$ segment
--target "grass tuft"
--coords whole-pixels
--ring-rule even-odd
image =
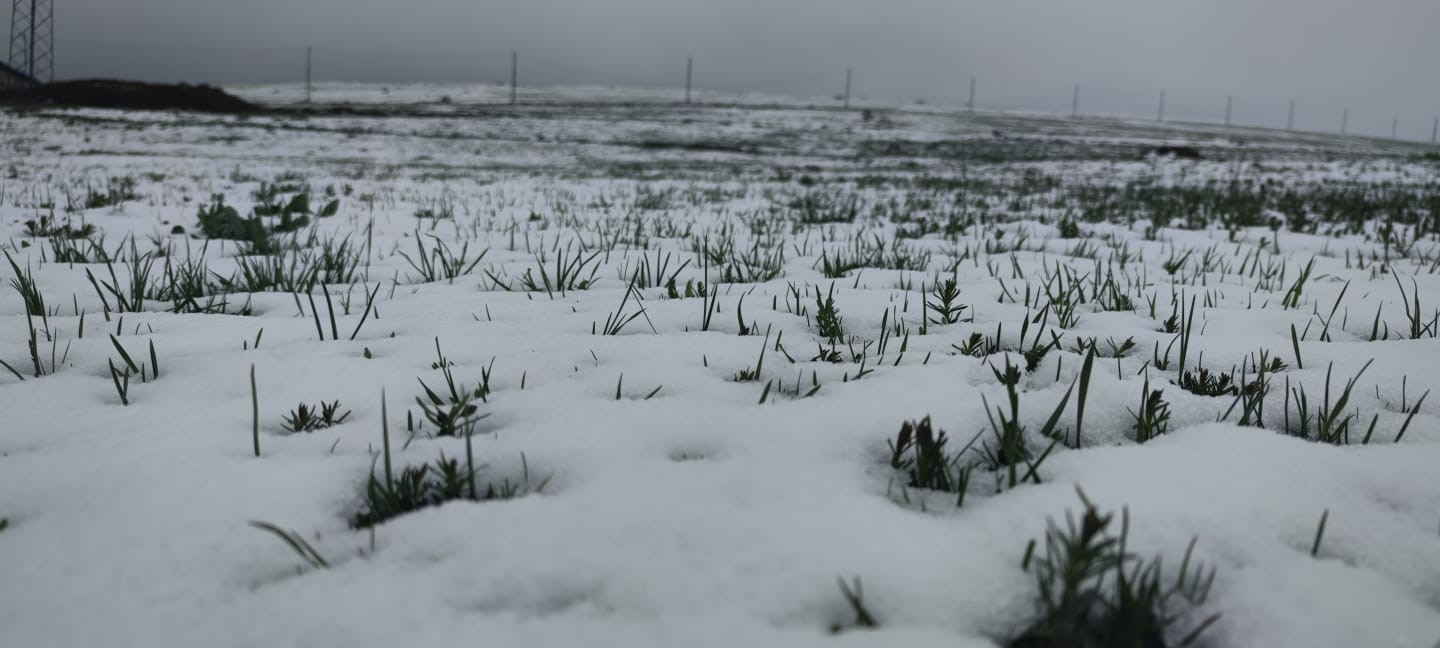
[[[472,453],[467,444],[467,459],[464,465],[457,459],[446,458],[443,453],[432,463],[407,466],[397,474],[392,473],[387,459],[384,481],[372,471],[363,494],[363,509],[353,517],[352,523],[355,528],[370,528],[405,514],[453,501],[486,501],[511,499],[533,493],[542,493],[550,481],[548,477],[532,484],[528,463],[522,454],[522,475],[517,483],[507,479],[486,484],[483,490],[476,486],[476,473],[480,470],[474,466]]]
[[[1160,557],[1147,561],[1128,551],[1129,514],[1124,510],[1119,534],[1113,532],[1114,513],[1101,513],[1078,489],[1084,508],[1078,520],[1067,512],[1064,528],[1051,521],[1045,533],[1043,554],[1033,557],[1034,543],[1028,545],[1024,568],[1034,574],[1038,592],[1038,619],[1007,645],[1013,648],[1143,648],[1190,645],[1220,617],[1217,613],[1183,631],[1176,626],[1187,616],[1184,609],[1203,605],[1211,589],[1216,571],[1191,562],[1196,540],[1192,540],[1172,582],[1163,577]]]
[[[904,422],[894,441],[888,441],[891,456],[890,467],[905,474],[908,478],[907,486],[957,494],[957,506],[963,505],[973,468],[960,465],[961,458],[979,436],[958,451],[953,453],[946,448],[949,440],[943,430],[937,431],[933,429],[930,417],[926,416],[918,422]]]
[[[309,432],[329,428],[340,424],[350,415],[351,411],[340,412],[341,403],[338,400],[328,403],[322,401],[318,406],[301,403],[294,409],[284,416],[284,428],[292,433]]]

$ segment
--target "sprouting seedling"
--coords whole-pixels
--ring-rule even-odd
[[[479,407],[473,402],[477,399],[483,400],[478,393],[452,383],[448,398],[441,395],[430,388],[421,379],[420,383],[425,393],[425,398],[417,396],[415,400],[426,420],[436,427],[436,436],[458,436],[462,433],[467,433],[474,424],[490,414],[478,414]]]
[[[743,294],[737,304],[736,310],[736,314],[738,330],[738,335],[743,336],[747,336],[756,334],[758,328],[754,323],[747,325],[744,318],[743,309],[744,296]]]
[[[1328,316],[1324,317],[1320,316],[1318,310],[1315,312],[1315,316],[1320,319],[1323,325],[1319,338],[1321,341],[1328,342],[1332,341],[1329,331],[1332,324],[1348,289],[1351,283],[1348,280],[1342,287],[1333,303]]]
[[[1309,280],[1315,261],[1313,257],[1301,271],[1295,282],[1291,286],[1282,299],[1282,308],[1287,309],[1297,308],[1300,301],[1305,283]]]
[[[943,281],[937,281],[924,304],[927,311],[936,314],[927,321],[937,325],[948,325],[960,322],[967,307],[959,302],[960,292],[956,279],[949,278]]]
[[[1297,369],[1303,369],[1303,361],[1300,348],[1300,342],[1296,326],[1292,323],[1290,327],[1291,340]]]
[[[153,339],[149,344],[150,365],[138,364],[135,361],[115,336],[111,335],[110,340],[120,356],[127,375],[134,375],[139,376],[142,382],[158,379],[158,361],[154,346]],[[112,374],[116,373],[112,363]]]
[[[1073,448],[1080,449],[1082,441],[1082,424],[1096,352],[1093,346],[1086,355],[1079,378],[1079,391],[1077,397],[1077,404],[1075,430],[1075,438]]]
[[[295,531],[283,529],[270,523],[258,521],[250,521],[249,525],[270,534],[279,539],[294,551],[310,568],[321,569],[328,568],[329,564],[314,547]]]
[[[619,401],[623,399],[623,381],[624,375],[623,373],[618,377],[616,388],[614,401]],[[640,399],[643,400],[649,400],[653,398],[663,389],[663,385],[661,385],[656,387]]]
[[[139,253],[132,238],[130,255],[125,264],[129,272],[129,282],[123,282],[118,279],[113,263],[109,258],[105,261],[110,279],[109,283],[97,279],[87,267],[86,276],[100,298],[105,312],[111,312],[110,303],[106,296],[108,294],[115,299],[115,307],[112,311],[121,313],[142,311],[147,295],[151,293],[150,284],[150,277],[155,261],[153,254],[148,252],[143,254]]]
[[[258,458],[260,454],[259,431],[259,415],[258,394],[255,375],[255,365],[252,363],[250,370],[250,384],[252,400],[252,436],[254,456]]]
[[[1202,366],[1191,372],[1183,372],[1178,383],[1180,387],[1192,393],[1203,396],[1211,397],[1227,395],[1238,395],[1240,391],[1240,384],[1235,381],[1234,371],[1228,372],[1212,371]]]
[[[1183,255],[1177,257],[1173,252],[1169,258],[1164,262],[1162,267],[1168,275],[1173,276],[1183,268],[1194,251],[1187,249]]]
[[[1278,372],[1284,369],[1284,363],[1278,358],[1272,358],[1267,350],[1261,350],[1257,360],[1252,356],[1242,361],[1240,379],[1234,393],[1236,397],[1229,408],[1217,420],[1226,420],[1238,405],[1241,411],[1239,425],[1244,426],[1264,427],[1263,419],[1265,399],[1270,389],[1270,378],[1267,374]],[[1254,378],[1248,373],[1254,369]]]
[[[1327,367],[1323,398],[1318,408],[1312,413],[1309,396],[1303,386],[1291,387],[1287,377],[1284,411],[1285,420],[1284,427],[1290,434],[1308,439],[1312,438],[1322,443],[1345,444],[1350,442],[1350,427],[1357,413],[1345,411],[1355,384],[1373,362],[1371,358],[1349,381],[1335,400],[1331,401],[1331,384],[1333,363]],[[1290,417],[1290,403],[1293,398],[1296,405],[1297,425],[1292,427]]]
[[[522,474],[519,482],[513,482],[507,478],[499,482],[491,482],[481,489],[474,477],[485,467],[475,467],[467,434],[467,456],[464,465],[460,460],[446,457],[443,453],[434,462],[408,466],[382,482],[376,475],[373,466],[363,494],[364,508],[351,520],[355,528],[371,528],[393,518],[418,510],[460,500],[482,501],[513,498],[532,493],[541,493],[550,481],[548,477],[538,483],[532,483],[526,458],[521,454]]]
[[[329,314],[329,322],[331,334],[330,340],[338,340],[338,333],[332,300],[327,286],[321,284],[322,289]],[[319,339],[322,341],[326,339],[324,331],[322,327],[322,321],[314,297],[313,290],[307,295],[309,302],[311,311]]]
[[[639,263],[629,277],[630,283],[634,284],[639,288],[644,289],[662,286],[673,286],[677,280],[680,273],[693,262],[693,259],[687,259],[672,271],[670,267],[673,257],[671,253],[656,250],[654,261],[642,254]]]
[[[1325,509],[1322,513],[1311,548],[1310,555],[1313,557],[1317,557],[1320,548],[1328,518],[1329,509]]]
[[[749,368],[743,369],[736,374],[733,379],[737,382],[758,382],[762,376],[763,370],[763,361],[767,350],[769,346],[769,332],[767,331],[765,338],[765,342],[762,346],[757,362],[753,368]]]
[[[456,278],[469,274],[481,262],[488,252],[488,248],[483,250],[472,259],[467,241],[458,252],[452,250],[439,238],[429,234],[434,243],[434,248],[427,250],[421,233],[417,230],[415,234],[417,253],[413,258],[401,250],[396,252],[416,271],[418,281],[428,283],[443,279],[452,284]]]
[[[23,382],[25,379],[23,375],[14,367],[2,359],[0,359],[0,366],[7,370],[19,380]]]
[[[632,283],[627,289],[620,304],[614,312],[608,315],[603,327],[597,330],[599,334],[610,336],[619,335],[627,325],[636,319],[644,316],[653,333],[658,333],[653,324],[649,319],[647,312],[642,303],[643,299]],[[626,313],[626,307],[633,294],[637,310],[632,313]],[[592,322],[592,334],[598,333]]]
[[[1048,353],[1061,347],[1060,335],[1050,330],[1051,340],[1042,344],[1042,336],[1046,331],[1049,319],[1050,306],[1046,305],[1034,319],[1027,313],[1021,324],[1020,333],[1021,354],[1025,359],[1025,371],[1030,372],[1035,371]],[[1031,323],[1038,324],[1035,335],[1027,348],[1025,345]],[[997,326],[997,345],[999,339],[1000,331]]]
[[[381,416],[382,430],[382,442],[385,483],[387,488],[393,487],[393,474],[391,458],[391,451],[390,438],[388,430],[388,411],[385,392],[382,388]]]
[[[1401,303],[1405,311],[1408,328],[1407,333],[1410,339],[1416,339],[1440,337],[1440,310],[1436,310],[1427,323],[1424,317],[1420,300],[1420,293],[1417,282],[1412,276],[1412,289],[1408,294],[1400,281],[1399,275],[1394,278],[1401,295]]]
[[[1011,363],[1007,356],[1003,372],[992,365],[991,369],[996,378],[1006,389],[1009,408],[1008,412],[998,407],[992,410],[982,393],[982,400],[992,432],[993,442],[980,445],[980,452],[985,462],[991,470],[1007,469],[1008,476],[1007,487],[1013,488],[1025,481],[1040,482],[1038,469],[1052,451],[1065,440],[1065,434],[1057,431],[1058,423],[1078,381],[1072,382],[1060,401],[1040,430],[1042,436],[1050,438],[1052,442],[1040,457],[1033,460],[1025,442],[1024,427],[1019,423],[1020,413],[1018,384],[1021,376],[1020,369]],[[1023,475],[1019,472],[1022,464],[1028,469]]]
[[[563,298],[569,291],[586,290],[594,285],[600,265],[597,260],[601,253],[597,250],[586,256],[583,249],[568,247],[564,253],[557,253],[554,260],[553,274],[545,267],[546,259],[543,252],[536,257],[536,268],[541,273],[537,280],[531,269],[527,269],[520,279],[521,288],[528,292],[544,292],[552,298],[557,291]],[[492,281],[499,283],[492,275]]]
[[[1064,527],[1050,521],[1045,536],[1043,549],[1037,556],[1035,540],[1028,542],[1021,568],[1034,573],[1038,594],[1038,618],[1011,645],[1099,646],[1104,645],[1128,646],[1145,645],[1164,636],[1186,616],[1175,609],[1182,602],[1193,608],[1203,605],[1212,587],[1216,571],[1192,562],[1196,539],[1191,540],[1173,585],[1163,580],[1160,557],[1148,561],[1128,551],[1129,513],[1124,509],[1118,534],[1113,533],[1114,513],[1102,513],[1076,488],[1085,508],[1078,520],[1067,512]],[[1217,613],[1196,624],[1176,645],[1189,645],[1219,618]]]
[[[1194,332],[1194,318],[1196,303],[1196,298],[1192,296],[1188,312],[1184,307],[1183,300],[1181,301],[1180,322],[1180,328],[1177,338],[1179,342],[1179,357],[1178,374],[1183,377],[1185,373],[1190,346],[1191,338]]]
[[[117,368],[112,360],[107,360],[112,381],[116,390],[122,406],[128,406],[129,381],[131,374],[129,366],[122,370]]]
[[[1327,367],[1324,400],[1321,411],[1316,418],[1318,439],[1323,442],[1332,443],[1340,443],[1348,441],[1349,427],[1355,413],[1344,413],[1354,386],[1373,362],[1372,357],[1348,382],[1332,406],[1330,399],[1330,382],[1333,363]]]
[[[1132,428],[1137,443],[1144,443],[1167,432],[1170,415],[1169,406],[1163,399],[1163,390],[1151,390],[1149,379],[1147,375],[1142,388],[1142,396],[1139,410],[1129,410],[1133,420]]]
[[[957,506],[962,506],[973,471],[973,467],[960,465],[961,457],[970,449],[983,433],[978,433],[964,446],[952,453],[946,447],[949,440],[943,430],[935,431],[928,416],[917,422],[905,421],[894,441],[887,441],[891,453],[890,464],[891,468],[905,473],[909,478],[907,485],[912,488],[922,488],[957,494]]]
[[[719,311],[719,291],[714,287],[707,287],[702,284],[695,295],[701,299],[702,311],[702,317],[701,332],[709,332],[713,316]],[[691,293],[689,283],[687,281],[686,292],[687,298]]]
[[[42,322],[42,327],[48,331],[48,312],[46,308],[43,294],[40,290],[28,265],[23,269],[17,264],[7,250],[3,252],[15,275],[10,279],[10,285],[21,295],[28,317],[39,318]]]
[[[1408,411],[1406,418],[1399,430],[1394,440],[1395,443],[1399,443],[1403,438],[1411,423],[1420,410],[1420,408],[1430,392],[1428,389]]]
[[[849,583],[843,578],[837,578],[837,582],[844,598],[856,617],[851,626],[865,628],[879,628],[879,623],[865,605],[863,586],[860,578],[856,576]],[[844,629],[840,624],[836,624],[830,628],[832,633],[839,633]]]
[[[832,282],[826,297],[822,299],[818,287],[816,287],[816,325],[820,336],[833,342],[840,339],[844,336],[843,322],[834,300],[834,283]]]
[[[284,427],[294,433],[307,432],[329,428],[342,423],[349,415],[351,411],[340,412],[340,402],[337,400],[329,403],[322,402],[317,406],[301,403],[293,410],[284,416]]]

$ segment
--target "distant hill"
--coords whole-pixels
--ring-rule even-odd
[[[95,79],[54,82],[26,88],[13,89],[0,95],[6,102],[88,107],[151,110],[177,110],[224,113],[244,113],[261,111],[260,107],[229,94],[218,88],[206,85],[145,83],[132,81]]]

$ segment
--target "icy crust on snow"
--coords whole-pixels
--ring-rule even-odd
[[[1130,510],[1130,549],[1174,567],[1196,536],[1195,558],[1218,570],[1208,602],[1181,619],[1184,628],[1221,613],[1201,643],[1218,646],[1424,646],[1440,638],[1440,397],[1425,400],[1399,444],[1392,442],[1421,393],[1440,386],[1440,340],[1368,340],[1374,313],[1397,331],[1404,313],[1393,276],[1351,266],[1350,256],[1381,251],[1374,239],[1281,233],[1276,255],[1271,230],[1164,230],[1148,240],[1143,225],[1085,225],[1105,255],[1126,244],[1164,312],[1083,310],[1062,344],[1021,379],[1022,424],[1037,430],[1081,371],[1074,338],[1135,339],[1135,352],[1096,360],[1084,420],[1083,450],[1057,449],[1039,469],[1044,481],[998,492],[982,470],[962,509],[950,495],[905,488],[885,446],[903,422],[930,415],[958,446],[989,427],[981,395],[994,407],[1007,399],[989,367],[1024,361],[1016,352],[979,359],[954,352],[975,331],[1018,344],[1019,322],[1035,310],[1002,298],[1048,268],[1064,262],[1085,273],[1095,262],[1066,255],[1077,241],[1054,238],[1053,213],[1021,213],[999,228],[971,228],[960,244],[1030,233],[1030,249],[965,260],[954,269],[971,321],[934,327],[856,381],[857,364],[815,362],[814,289],[832,285],[817,269],[820,249],[844,249],[855,236],[894,235],[894,223],[829,224],[787,233],[784,275],[767,283],[724,286],[710,332],[702,332],[700,299],[665,299],[661,288],[643,289],[645,314],[615,336],[591,335],[621,303],[640,254],[695,259],[688,238],[653,237],[650,251],[619,249],[602,259],[595,287],[550,296],[497,289],[485,272],[514,280],[536,264],[532,250],[597,239],[596,223],[627,225],[626,213],[693,225],[696,234],[731,223],[746,245],[744,215],[770,212],[773,190],[796,190],[776,170],[835,183],[877,173],[1014,178],[1030,169],[1074,181],[1199,184],[1245,172],[1280,182],[1434,183],[1435,168],[1374,144],[1319,162],[1316,150],[1346,147],[1276,137],[1265,147],[1297,153],[1248,161],[1103,160],[976,165],[962,170],[945,158],[856,158],[863,141],[987,138],[996,118],[896,112],[881,123],[769,104],[708,110],[525,109],[512,119],[299,117],[218,118],[84,110],[0,115],[5,247],[44,290],[65,359],[51,376],[0,378],[0,646],[435,646],[467,641],[504,646],[993,646],[1015,637],[1036,617],[1034,577],[1019,567],[1027,543],[1080,507],[1077,486],[1104,511]],[[284,292],[251,295],[252,316],[169,314],[163,301],[107,320],[85,270],[107,278],[103,264],[41,263],[48,242],[24,237],[24,225],[52,201],[117,176],[135,177],[139,199],[71,214],[101,231],[110,250],[132,232],[142,250],[167,241],[178,258],[204,244],[169,229],[195,230],[195,210],[215,193],[247,214],[260,182],[295,177],[319,204],[327,184],[341,189],[339,215],[316,221],[320,235],[372,239],[369,282],[382,284],[376,315],[349,341],[363,306],[337,317],[342,341],[319,341],[309,307]],[[1138,446],[1130,429],[1152,347],[1176,338],[1159,330],[1172,291],[1202,298],[1189,362],[1226,370],[1263,348],[1289,365],[1275,377],[1318,397],[1331,366],[1333,392],[1373,359],[1350,397],[1361,432],[1376,415],[1375,444],[1333,446],[1284,436],[1281,384],[1265,402],[1265,430],[1214,422],[1232,402],[1180,390],[1174,368],[1148,374],[1172,407],[1171,432]],[[493,360],[492,388],[473,444],[483,480],[549,478],[543,492],[505,501],[452,502],[399,517],[368,532],[350,527],[381,445],[381,391],[386,392],[395,467],[465,455],[464,441],[405,431],[423,382],[437,387],[436,338],[460,382],[473,387]],[[928,272],[867,269],[833,281],[846,332],[873,342],[893,307],[918,334],[920,291],[958,246],[934,236],[912,242],[935,255]],[[1253,280],[1215,271],[1200,285],[1178,285],[1160,266],[1177,251],[1213,249],[1231,264],[1258,250],[1293,274],[1315,259],[1299,309],[1278,307],[1288,285],[1257,291]],[[1212,133],[1003,116],[1017,134],[1158,144]],[[417,237],[489,250],[476,271],[451,282],[420,282],[400,252],[415,256]],[[132,353],[154,341],[162,374],[130,387],[130,406],[121,406],[108,370],[114,335]],[[28,330],[23,301],[9,288],[0,293],[0,358],[25,373]],[[340,400],[351,415],[334,429],[286,434],[281,417],[298,403]],[[298,531],[331,565],[308,570],[284,543],[247,525],[255,519]],[[855,620],[835,581],[858,576],[879,629],[830,632]],[[1294,361],[1289,330],[1327,313],[1343,291],[1348,318],[1300,342],[1303,369]],[[727,191],[718,202],[673,200],[661,211],[632,209],[642,190]],[[1440,302],[1440,281],[1414,261],[1395,266],[1426,307]],[[636,142],[730,139],[768,147],[744,152],[636,146]],[[211,272],[227,277],[237,269],[236,244],[215,242],[205,252]],[[810,399],[777,394],[758,404],[766,380],[808,388],[812,377],[823,385]],[[250,367],[256,370],[262,457],[251,457]],[[417,222],[416,209],[452,204],[454,222]],[[806,287],[807,318],[787,311],[788,283]],[[904,198],[904,189],[846,187],[874,201]],[[767,347],[761,382],[733,381]],[[357,103],[376,91],[323,87]],[[741,295],[745,321],[763,334],[737,336]],[[1318,556],[1310,554],[1322,513],[1328,518]],[[329,288],[361,304],[360,286]],[[706,278],[694,261],[678,280]],[[1074,397],[1059,425],[1075,426]]]

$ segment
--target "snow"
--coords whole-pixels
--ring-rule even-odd
[[[1139,178],[1195,187],[1241,174],[1290,186],[1351,181],[1414,187],[1433,185],[1437,168],[1401,144],[1195,127],[921,110],[884,111],[879,119],[754,97],[715,107],[636,106],[636,95],[593,89],[542,104],[514,109],[486,105],[503,90],[323,86],[325,102],[388,105],[453,95],[455,103],[378,116],[202,117],[163,113],[51,110],[0,113],[0,220],[7,250],[44,290],[61,360],[51,375],[31,376],[25,306],[15,290],[0,293],[0,357],[27,378],[0,371],[0,645],[238,646],[533,645],[666,646],[992,646],[1017,637],[1036,616],[1034,577],[1020,567],[1026,544],[1080,505],[1077,486],[1104,511],[1130,511],[1132,550],[1175,567],[1193,537],[1196,557],[1218,572],[1210,596],[1181,626],[1221,613],[1204,646],[1432,646],[1440,637],[1440,396],[1423,402],[1400,443],[1392,441],[1422,393],[1440,387],[1440,339],[1399,339],[1405,313],[1392,271],[1428,310],[1440,299],[1433,234],[1383,272],[1354,258],[1384,252],[1372,236],[1303,234],[1265,229],[1145,232],[1145,223],[1082,224],[1104,256],[1128,245],[1136,295],[1159,295],[1156,317],[1139,298],[1129,313],[1083,307],[1063,343],[1020,381],[1021,416],[1036,454],[1050,444],[1035,434],[1081,371],[1077,337],[1136,341],[1125,358],[1097,358],[1084,418],[1083,448],[1059,448],[1038,469],[1044,483],[1001,489],[982,468],[961,508],[950,494],[906,488],[885,447],[904,422],[928,415],[960,445],[989,427],[983,405],[1007,402],[991,371],[1019,353],[976,358],[954,352],[975,331],[1017,345],[1021,320],[1038,312],[1010,298],[1059,262],[1087,274],[1097,262],[1066,255],[1078,241],[1055,238],[1054,208],[991,206],[1006,222],[907,242],[933,254],[927,271],[868,269],[833,280],[837,305],[857,350],[900,316],[912,334],[902,356],[897,339],[858,381],[856,362],[816,362],[815,291],[830,289],[817,260],[862,238],[894,236],[894,219],[764,229],[787,198],[818,190],[904,204],[906,188],[862,186],[865,176],[1015,179],[1027,168],[1074,183],[1120,183]],[[252,315],[171,314],[161,302],[108,318],[84,270],[106,279],[105,265],[51,263],[49,242],[26,237],[24,222],[46,212],[96,225],[110,251],[130,235],[143,252],[168,241],[176,258],[201,253],[194,212],[215,194],[247,214],[261,180],[306,184],[313,206],[333,186],[341,212],[315,222],[318,233],[368,243],[368,285],[381,284],[376,311],[360,328],[363,286],[336,285],[339,341],[321,340],[307,300],[273,292],[251,295]],[[473,387],[493,361],[491,388],[473,444],[482,482],[545,482],[540,492],[502,501],[456,501],[401,516],[370,530],[351,528],[380,447],[383,392],[396,468],[465,454],[464,440],[406,431],[423,383],[438,390],[436,340],[460,382]],[[1263,348],[1286,363],[1265,403],[1266,430],[1216,422],[1234,399],[1193,395],[1174,385],[1176,369],[1147,371],[1172,408],[1170,432],[1141,446],[1129,430],[1152,353],[1177,337],[1159,330],[1173,294],[1201,298],[1189,363],[1226,371]],[[620,305],[637,262],[669,252],[680,284],[707,279],[687,234],[649,236],[649,250],[633,246],[634,224],[737,237],[737,251],[775,236],[786,251],[783,275],[764,283],[722,285],[711,331],[701,332],[702,301],[643,288],[645,314],[614,336],[592,335]],[[1046,142],[1135,146],[1246,139],[1239,157],[1209,161],[1095,159],[970,164],[939,156],[863,157],[863,142],[982,142],[995,129]],[[1372,358],[1349,401],[1361,432],[1377,414],[1375,443],[1335,446],[1283,435],[1283,379],[1319,400],[1330,365],[1335,393]],[[595,287],[552,295],[500,290],[486,272],[513,282],[545,255],[619,236],[626,242],[599,256]],[[920,333],[920,284],[946,275],[961,249],[983,250],[954,266],[968,320]],[[421,282],[400,251],[415,258],[417,238],[485,254],[475,271],[450,281]],[[1191,271],[1209,249],[1230,266],[1252,255],[1286,268],[1285,279],[1258,289],[1256,277],[1215,269],[1184,285],[1161,264],[1192,249]],[[161,374],[118,399],[107,362],[119,360],[109,334],[138,358],[153,341]],[[351,416],[334,428],[291,435],[281,420],[296,404],[340,400]],[[66,214],[66,199],[121,175],[136,178],[138,200]],[[859,577],[879,628],[829,632],[855,620],[835,580]],[[281,541],[248,525],[254,519],[299,532],[331,565],[311,570]],[[205,259],[218,276],[235,271],[237,245],[211,241]],[[750,143],[749,152],[635,146],[645,141]],[[1316,266],[1297,309],[1280,308],[1285,291],[1312,257]],[[261,457],[251,456],[251,366],[256,371]],[[661,211],[635,208],[641,189],[676,192]],[[998,229],[1006,242],[1027,231],[1026,250],[984,254]],[[452,205],[454,221],[419,221],[417,208]],[[295,100],[294,87],[242,91],[249,98]],[[761,335],[738,336],[740,299]],[[808,317],[789,312],[790,284],[802,289]],[[798,378],[809,399],[763,390],[772,379],[792,390]],[[760,382],[732,380],[755,363],[766,348]],[[1394,334],[1370,341],[1376,309]],[[1307,331],[1296,366],[1290,326]],[[1345,291],[1327,342],[1318,333]],[[938,219],[944,206],[894,211]],[[1328,520],[1317,556],[1310,553],[1322,514]],[[776,170],[821,181],[807,189]],[[1059,427],[1075,427],[1073,396]]]

